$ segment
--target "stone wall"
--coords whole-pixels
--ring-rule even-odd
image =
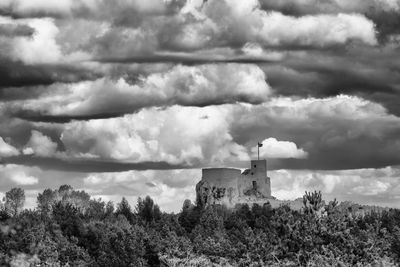
[[[236,203],[239,195],[238,188],[238,179],[241,173],[239,169],[225,168],[214,168],[210,169],[202,169],[202,179],[196,186],[196,198],[197,203],[203,206],[218,204],[226,205],[228,207],[233,207]]]
[[[241,176],[238,181],[239,190],[239,194],[241,197],[245,196],[254,195],[258,197],[262,197],[267,198],[271,197],[271,190],[270,179],[267,175],[266,160],[251,160],[251,168],[243,172]]]

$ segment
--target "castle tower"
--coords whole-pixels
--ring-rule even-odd
[[[252,181],[251,182],[251,188],[255,191],[259,192],[264,197],[271,197],[271,181],[269,177],[267,175],[267,162],[264,158],[259,160],[253,160],[249,163],[251,164],[250,168],[250,172],[248,172],[248,176],[247,174],[245,179]]]

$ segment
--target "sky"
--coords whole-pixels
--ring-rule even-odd
[[[306,190],[321,190],[324,198],[400,208],[400,0],[115,0],[0,0],[0,196],[13,187],[22,187],[27,195],[26,208],[35,207],[37,194],[47,188],[54,189],[65,183],[89,193],[95,198],[117,202],[124,196],[134,205],[137,197],[149,195],[166,211],[179,212],[185,199],[195,200],[195,185],[201,178],[201,167],[224,167],[246,168],[257,155],[257,142],[264,143],[259,155],[267,160],[273,195],[280,199],[295,199],[302,196]]]

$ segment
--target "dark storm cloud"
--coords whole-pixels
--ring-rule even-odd
[[[14,37],[15,36],[30,36],[34,33],[34,29],[26,25],[22,25],[6,24],[0,24],[0,36]]]
[[[19,93],[12,92],[12,89],[5,90],[1,88],[16,87],[26,87],[29,92],[29,86],[48,85],[58,82],[65,83],[71,83],[86,80],[92,80],[99,77],[101,75],[93,71],[92,71],[87,68],[65,64],[46,64],[26,65],[20,62],[14,62],[6,60],[0,60],[0,91],[1,99],[19,99]],[[22,93],[22,97],[26,93]]]
[[[74,120],[81,120],[85,121],[99,119],[113,118],[120,117],[124,115],[133,113],[132,109],[124,112],[107,112],[100,114],[76,115],[48,115],[33,111],[25,110],[19,110],[11,114],[11,116],[25,120],[33,122],[61,123],[66,123],[70,122]]]
[[[110,161],[82,158],[67,159],[31,156],[27,156],[21,155],[22,156],[9,157],[0,159],[0,164],[15,164],[27,166],[37,166],[43,169],[76,172],[119,172],[131,170],[164,170],[183,169],[188,168],[188,166],[182,165],[175,165],[165,162],[142,162],[134,163],[108,160]]]
[[[145,56],[129,57],[118,58],[118,57],[111,58],[107,58],[107,57],[94,59],[94,61],[105,63],[124,63],[128,64],[135,63],[172,63],[186,65],[191,66],[195,65],[210,64],[224,64],[229,63],[250,64],[271,63],[277,61],[267,58],[258,57],[242,56],[236,56],[220,58],[216,58],[215,56],[199,56],[195,54],[186,54],[175,54],[157,55],[157,54]]]
[[[237,143],[241,144],[250,145],[253,140],[263,140],[269,137],[274,137],[280,140],[287,140],[295,143],[309,153],[306,159],[280,159],[271,161],[271,168],[308,169],[350,169],[374,167],[382,167],[400,164],[400,154],[395,152],[400,149],[400,118],[386,113],[382,106],[356,97],[339,96],[322,99],[294,100],[284,99],[277,100],[275,104],[271,103],[257,107],[249,114],[235,114],[236,121],[232,125],[232,135]]]
[[[136,26],[140,24],[142,20],[149,16],[163,16],[176,14],[182,7],[186,1],[177,0],[167,1],[156,0],[145,2],[135,0],[133,1],[122,1],[112,2],[105,0],[86,1],[82,0],[66,1],[62,1],[55,3],[52,1],[41,1],[32,3],[28,0],[16,0],[15,2],[11,1],[6,1],[0,4],[0,14],[4,16],[9,16],[16,19],[25,18],[30,18],[51,17],[61,19],[72,18],[83,18],[95,20],[108,20],[117,25],[127,25]]]
[[[317,52],[319,51],[309,51],[305,54],[301,52],[292,54],[283,61],[273,65],[266,65],[262,67],[265,72],[271,86],[278,95],[308,97],[308,96],[321,97],[334,96],[340,94],[356,95],[361,97],[381,104],[388,109],[390,113],[400,115],[400,109],[397,104],[400,99],[400,67],[396,59],[397,52],[387,47],[378,49],[374,48],[353,48],[346,51],[337,52],[333,51]]]
[[[87,120],[119,117],[125,114],[131,114],[150,107],[166,107],[174,105],[203,107],[213,105],[242,102],[256,104],[261,103],[268,99],[271,92],[269,87],[265,80],[265,76],[262,70],[255,65],[235,64],[188,66],[177,65],[166,71],[151,74],[146,77],[141,77],[138,82],[131,84],[127,80],[120,78],[116,80],[104,78],[91,82],[61,85],[55,88],[48,88],[45,95],[49,100],[43,99],[14,103],[11,109],[12,116],[31,121],[67,123],[73,120]],[[54,96],[55,100],[47,96]]]

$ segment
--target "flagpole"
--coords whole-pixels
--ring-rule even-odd
[[[260,147],[258,142],[257,146],[258,150],[258,161],[259,159],[259,149]]]

